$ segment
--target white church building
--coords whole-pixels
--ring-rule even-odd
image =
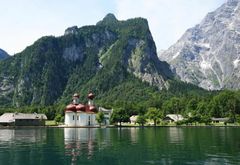
[[[96,106],[94,105],[93,101],[94,97],[95,97],[93,93],[89,93],[88,96],[88,103],[87,105],[81,104],[79,102],[79,94],[74,94],[73,96],[72,103],[66,106],[65,113],[65,125],[71,127],[91,126],[93,127],[98,125],[98,122],[96,121],[96,117],[98,110]],[[104,119],[106,125],[109,125],[109,119],[112,112],[112,110],[108,110],[104,109],[104,114],[108,113],[107,116],[109,117]],[[100,111],[102,111],[102,108],[99,108]]]

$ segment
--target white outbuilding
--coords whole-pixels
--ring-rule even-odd
[[[172,122],[176,122],[184,120],[183,116],[180,114],[167,114],[169,115],[165,115],[167,116],[162,120],[170,122],[171,123]]]

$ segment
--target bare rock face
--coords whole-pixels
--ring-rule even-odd
[[[86,26],[78,29],[77,26],[72,26],[74,27],[66,28],[64,36],[67,37],[71,37],[72,42],[68,44],[68,46],[64,48],[63,54],[63,58],[66,60],[71,61],[71,62],[78,61],[82,62],[86,56],[86,50],[89,49],[97,51],[101,50],[104,47],[109,43],[114,42],[117,38],[117,34],[113,32],[106,28],[96,29],[96,27],[92,26]],[[82,31],[89,31],[83,33]]]
[[[64,35],[74,34],[78,34],[78,27],[76,26],[72,26],[74,27],[70,27],[66,29]]]
[[[79,60],[82,61],[84,57],[84,49],[80,46],[73,45],[70,47],[65,48],[63,54],[63,58],[68,60],[73,61]]]
[[[160,90],[164,88],[168,88],[168,83],[166,80],[172,77],[172,72],[170,72],[169,65],[164,62],[158,60],[157,57],[155,45],[147,44],[152,41],[147,40],[143,40],[129,39],[128,41],[128,45],[126,50],[125,53],[129,53],[129,58],[127,59],[128,71],[129,72],[133,74],[138,78],[142,79],[144,81],[149,83],[149,84],[157,86]],[[151,35],[149,35],[149,38],[151,38]]]
[[[5,50],[0,49],[0,60],[8,58],[10,56],[6,53],[8,52],[3,51]]]
[[[209,90],[214,90],[227,88],[228,89],[240,89],[240,18],[240,0],[229,0],[215,11],[210,13],[203,19],[201,23],[192,28],[187,30],[183,36],[179,39],[177,43],[172,46],[167,50],[159,54],[159,58],[170,63],[172,70],[176,72],[179,77],[184,81],[192,83]]]
[[[13,82],[12,82],[10,77],[0,77],[0,99],[4,99],[8,101],[11,101],[11,94],[14,90],[14,87]]]

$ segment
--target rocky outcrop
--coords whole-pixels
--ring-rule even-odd
[[[179,77],[184,81],[192,83],[204,88],[212,90],[228,88],[229,89],[240,89],[240,14],[240,0],[229,0],[215,11],[210,13],[203,19],[201,23],[192,28],[187,30],[183,36],[172,46],[167,50],[159,54],[159,58],[171,64],[172,70],[176,72]]]
[[[5,50],[0,49],[0,60],[8,58],[10,56],[6,53],[8,52],[3,51]]]
[[[78,34],[78,27],[76,26],[72,26],[74,27],[70,27],[65,30],[64,35],[68,35],[72,34],[75,35],[73,34]]]
[[[133,39],[129,39],[127,48],[125,52],[129,57],[126,62],[128,64],[128,68],[127,66],[129,72],[134,74],[137,77],[151,84],[152,85],[158,86],[159,89],[168,88],[168,84],[166,80],[174,76],[171,74],[168,64],[162,62],[157,59],[156,49],[154,44],[150,46],[148,43],[152,41],[148,41]],[[151,38],[151,34],[147,34],[150,35],[147,37]]]

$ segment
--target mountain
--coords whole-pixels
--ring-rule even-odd
[[[210,13],[203,19],[201,23],[192,28],[187,30],[183,36],[172,46],[167,50],[159,54],[159,59],[166,61],[171,65],[172,69],[183,81],[192,83],[201,87],[212,90],[225,89],[240,89],[240,18],[240,0],[229,0],[215,11]]]
[[[25,105],[50,105],[59,102],[69,102],[73,93],[79,92],[83,100],[88,91],[92,91],[97,95],[96,99],[101,100],[110,95],[112,96],[110,101],[115,101],[121,98],[130,101],[138,97],[143,100],[147,98],[148,94],[143,90],[154,91],[168,88],[169,85],[168,80],[174,77],[169,66],[166,62],[159,61],[156,52],[156,47],[149,29],[147,20],[142,18],[136,18],[123,21],[118,21],[113,14],[108,14],[103,20],[92,26],[86,26],[79,28],[75,26],[67,28],[63,36],[57,37],[49,36],[43,37],[38,40],[32,45],[28,47],[23,51],[5,60],[0,63],[0,105],[13,105],[18,107]]]
[[[8,58],[10,56],[6,53],[8,52],[3,51],[5,50],[0,49],[0,60]]]

